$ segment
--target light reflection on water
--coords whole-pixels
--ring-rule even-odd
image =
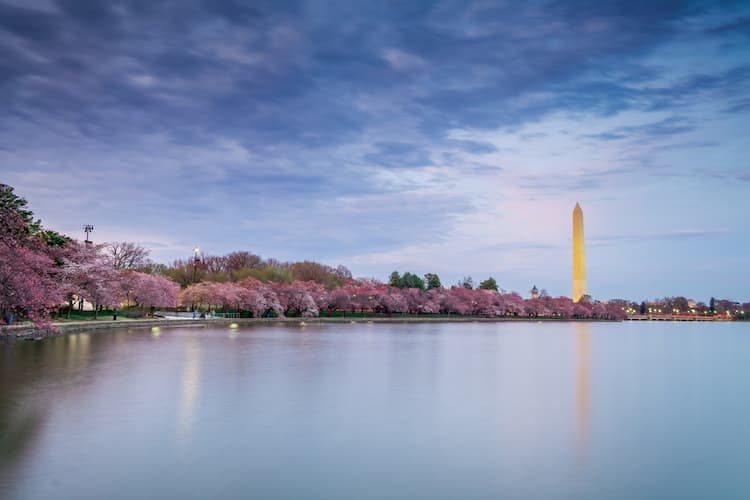
[[[585,460],[588,441],[590,410],[590,323],[575,323],[576,363],[575,361],[576,375],[576,387],[575,391],[576,405],[576,422],[577,438],[580,460]]]
[[[189,337],[184,344],[184,361],[182,371],[180,399],[177,422],[177,427],[181,441],[185,444],[190,440],[193,421],[196,409],[200,387],[201,355],[201,345],[198,339],[194,337]]]
[[[750,376],[750,324],[512,323],[490,324],[361,324],[257,327],[236,329],[163,329],[157,337],[148,330],[73,335],[36,342],[0,345],[0,495],[4,498],[387,498],[616,498],[750,498],[747,450],[750,446]]]

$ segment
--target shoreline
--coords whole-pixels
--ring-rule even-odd
[[[161,328],[184,327],[204,328],[211,325],[228,326],[234,323],[241,326],[268,324],[283,324],[316,323],[320,324],[377,323],[462,323],[483,322],[489,323],[512,322],[618,322],[614,320],[588,319],[570,319],[519,317],[483,317],[461,316],[454,317],[419,317],[307,317],[261,318],[165,319],[161,318],[128,320],[94,320],[51,323],[58,332],[42,331],[29,324],[5,326],[0,327],[0,341],[36,340],[76,333],[102,333],[115,328],[146,328],[157,327]]]

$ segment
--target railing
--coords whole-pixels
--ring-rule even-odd
[[[178,311],[180,312],[172,311],[173,312],[165,311],[156,311],[154,316],[160,316],[174,318],[197,319],[208,319],[219,318],[234,319],[242,317],[240,312],[214,312],[212,311],[208,312],[204,311]]]

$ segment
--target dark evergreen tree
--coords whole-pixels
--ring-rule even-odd
[[[423,290],[425,289],[425,285],[423,280],[418,276],[407,271],[401,278],[400,283],[400,288],[417,288]]]
[[[480,289],[498,291],[498,286],[496,280],[492,277],[487,278],[487,279],[480,282],[479,287]]]
[[[459,280],[458,286],[470,290],[474,288],[474,284],[473,280],[471,276],[465,276],[460,282]]]
[[[394,271],[390,274],[389,281],[389,285],[395,287],[400,287],[401,279],[401,277],[398,271]]]
[[[438,288],[442,288],[442,285],[438,275],[431,273],[427,273],[424,277],[425,286],[428,290]]]
[[[12,186],[0,183],[0,211],[14,213],[23,221],[26,233],[39,236],[48,246],[64,246],[72,241],[70,238],[54,231],[45,229],[43,227],[40,220],[34,218],[33,212],[29,210],[27,200],[15,194]]]

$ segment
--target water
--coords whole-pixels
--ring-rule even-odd
[[[228,329],[164,329],[157,335],[145,330],[73,335],[36,342],[0,345],[0,497],[12,499],[82,498],[443,499],[583,499],[750,498],[750,324],[640,323],[356,324],[252,327],[233,332]]]

